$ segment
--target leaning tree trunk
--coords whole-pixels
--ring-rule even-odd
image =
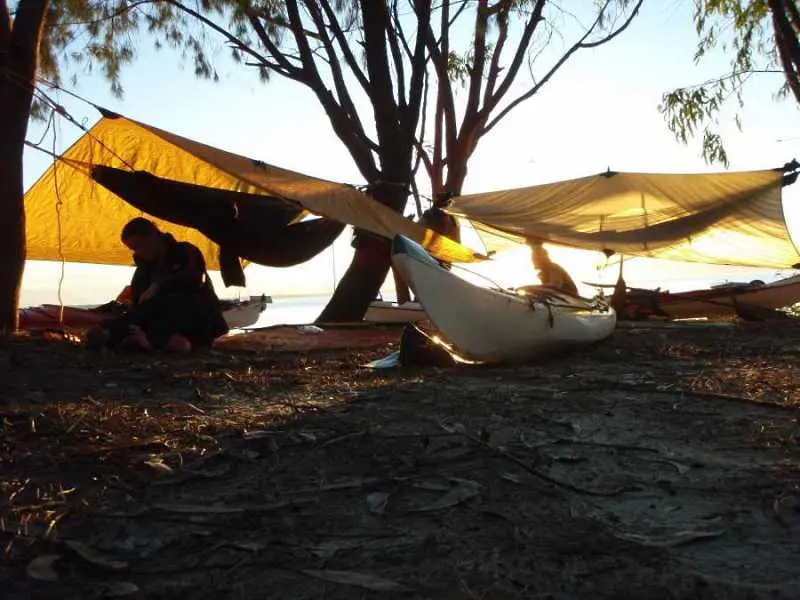
[[[17,3],[14,21],[11,29],[6,2],[0,3],[4,14],[0,14],[0,104],[0,197],[0,334],[7,334],[16,330],[18,323],[18,304],[26,254],[23,176],[23,158],[24,144],[31,107],[41,34],[48,4],[48,0],[21,0]]]
[[[375,238],[361,232],[356,232],[357,247],[350,265],[337,286],[331,299],[317,319],[317,323],[358,322],[362,320],[370,304],[377,296],[391,266],[391,240]],[[376,186],[372,193],[375,198],[400,213],[407,202],[407,191],[396,186]]]

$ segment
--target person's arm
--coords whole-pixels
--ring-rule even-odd
[[[189,243],[181,243],[171,251],[169,258],[169,276],[157,283],[157,292],[170,292],[185,289],[199,288],[203,284],[206,271],[205,261],[199,249]]]
[[[149,276],[149,271],[146,265],[135,256],[134,257],[134,261],[136,265],[136,268],[133,274],[130,285],[131,294],[130,295],[131,305],[136,306],[142,299],[142,297],[150,285]]]

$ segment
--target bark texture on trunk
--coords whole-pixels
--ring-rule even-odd
[[[370,304],[377,296],[391,266],[391,240],[383,239],[368,233],[356,231],[354,243],[356,247],[354,257],[327,305],[317,319],[318,323],[346,323],[358,322],[362,320]],[[407,188],[389,184],[385,185],[377,184],[372,190],[372,195],[379,201],[396,211],[401,211],[407,200]]]
[[[0,157],[0,265],[0,335],[15,331],[18,324],[18,305],[26,254],[23,175],[23,153],[34,88],[40,42],[49,0],[19,0],[12,26],[7,1],[1,0],[0,5]]]
[[[0,156],[5,157],[0,163],[0,335],[5,335],[13,332],[17,329],[20,292],[25,261],[25,220],[23,206],[22,149],[3,133],[0,137]],[[0,130],[5,130],[14,115],[8,111],[2,82],[0,84]],[[27,114],[21,118],[27,119]]]
[[[780,60],[786,77],[787,83],[796,100],[800,103],[800,41],[797,36],[800,29],[800,8],[795,0],[769,0],[769,6],[772,12],[775,40]]]

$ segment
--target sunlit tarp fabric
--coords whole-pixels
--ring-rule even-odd
[[[268,196],[288,201],[298,215],[306,211],[389,238],[401,233],[418,241],[440,259],[455,262],[469,262],[477,258],[473,251],[408,220],[350,186],[313,178],[220,150],[107,112],[104,117],[62,155],[29,190],[25,197],[28,256],[30,260],[61,260],[101,264],[130,265],[130,252],[119,242],[119,232],[128,220],[142,213],[91,178],[92,168],[99,165],[130,171],[142,171],[176,182],[254,195]],[[211,269],[220,269],[217,245],[195,229],[155,219],[162,229],[196,245],[203,251]]]
[[[488,250],[500,251],[529,237],[589,250],[612,251],[619,254],[715,264],[776,268],[788,268],[800,262],[800,256],[790,237],[784,218],[781,198],[784,169],[708,174],[663,174],[609,173],[525,188],[455,197],[447,212],[472,221]]]

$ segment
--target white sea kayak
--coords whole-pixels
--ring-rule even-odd
[[[222,300],[223,308],[223,315],[230,329],[236,329],[245,328],[254,325],[272,301],[270,296],[263,295],[259,296],[250,296],[249,300]]]
[[[390,302],[375,300],[369,306],[363,320],[372,323],[391,324],[412,323],[424,320],[426,316],[422,307],[418,302],[406,302],[402,304],[398,304],[394,302]]]
[[[406,237],[398,235],[393,240],[392,263],[414,292],[431,322],[463,358],[485,362],[517,362],[543,356],[553,352],[596,343],[612,335],[616,325],[616,313],[605,303],[586,299],[542,286],[528,286],[517,291],[511,291],[479,287],[445,269],[419,245]]]

